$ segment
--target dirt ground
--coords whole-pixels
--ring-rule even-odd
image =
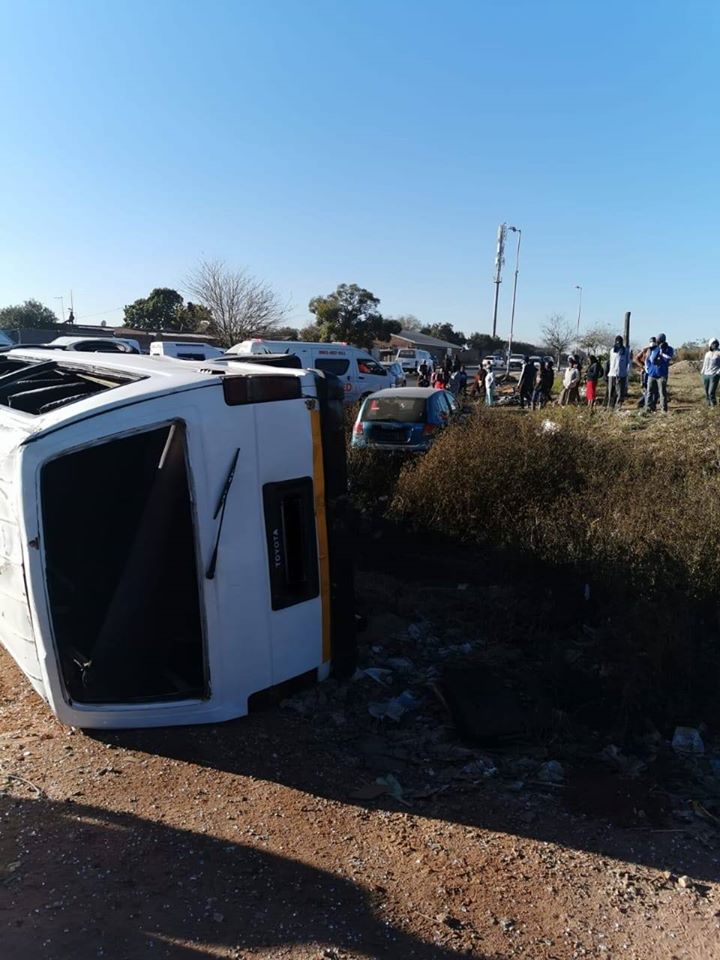
[[[550,595],[521,569],[510,570],[414,555],[379,531],[361,547],[357,600],[369,623],[361,638],[360,665],[386,671],[299,692],[242,720],[209,727],[89,734],[59,726],[5,653],[0,658],[0,954],[4,960],[59,960],[169,958],[457,958],[560,960],[595,957],[679,960],[720,958],[720,832],[707,797],[696,816],[683,789],[683,766],[661,783],[644,760],[627,756],[623,771],[582,761],[576,743],[551,719],[506,743],[479,745],[463,738],[443,699],[445,669],[495,662],[507,669],[533,654],[498,642],[517,632],[516,616],[524,601],[572,610],[572,598]],[[387,702],[408,688],[411,708],[397,719],[382,715]],[[652,763],[673,757],[657,733]],[[548,760],[562,767],[562,776],[545,780]],[[520,702],[520,724],[537,722]],[[623,752],[604,752],[616,765]],[[604,733],[591,750],[608,743]]]

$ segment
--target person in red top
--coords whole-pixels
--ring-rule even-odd
[[[588,407],[593,408],[597,395],[597,384],[599,379],[602,375],[602,367],[596,356],[590,355],[589,360],[589,364],[586,375],[586,398]]]

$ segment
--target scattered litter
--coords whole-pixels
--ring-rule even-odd
[[[410,659],[403,657],[392,657],[385,660],[387,667],[398,672],[411,672],[415,669],[415,665]]]
[[[541,424],[541,432],[548,434],[554,434],[560,431],[560,425],[557,423],[548,419],[544,419]]]
[[[383,719],[388,718],[397,721],[407,712],[415,709],[421,705],[422,701],[414,696],[411,691],[407,690],[397,697],[385,702],[371,702],[368,706],[368,712],[374,717],[378,719]]]
[[[476,779],[489,779],[497,776],[498,770],[492,761],[486,758],[477,758],[464,766],[461,771],[462,775]]]
[[[391,670],[377,667],[370,667],[360,671],[356,671],[355,677],[358,678],[358,673],[362,676],[366,676],[374,680],[381,685],[387,685],[391,683],[393,678],[393,674]]]
[[[558,761],[550,760],[543,764],[540,768],[537,774],[537,779],[543,782],[559,784],[564,782],[565,776],[564,768]]]
[[[694,800],[692,802],[692,807],[694,814],[720,827],[720,819],[712,813],[698,801]]]
[[[704,744],[699,732],[696,728],[678,726],[675,730],[672,741],[672,746],[675,752],[683,754],[701,755],[704,754]]]
[[[388,793],[387,785],[378,781],[374,781],[366,784],[349,794],[350,799],[363,800],[369,800],[376,799]]]
[[[691,889],[693,885],[692,881],[687,875],[683,875],[678,878],[677,882],[677,886],[683,889]]]
[[[609,744],[600,752],[600,758],[606,761],[619,770],[623,775],[631,778],[635,778],[645,769],[647,765],[645,761],[638,757],[631,757],[626,755],[614,744]]]
[[[376,784],[385,788],[386,793],[402,803],[406,803],[403,796],[403,790],[400,783],[393,774],[390,773],[376,779]]]
[[[425,622],[416,622],[409,625],[407,629],[407,634],[410,639],[416,641],[420,641],[427,637],[429,630],[429,625]]]

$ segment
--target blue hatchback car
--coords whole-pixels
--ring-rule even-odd
[[[427,450],[438,431],[445,427],[459,411],[460,407],[453,394],[448,391],[431,388],[390,388],[373,393],[366,398],[361,407],[353,429],[352,446],[392,450],[419,451]]]

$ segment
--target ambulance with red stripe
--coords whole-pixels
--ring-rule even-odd
[[[372,393],[395,385],[392,374],[370,355],[368,351],[340,342],[325,343],[296,341],[278,341],[259,338],[245,341],[230,348],[227,355],[268,354],[293,354],[299,357],[305,369],[317,369],[337,376],[343,384],[345,403],[356,403]]]

